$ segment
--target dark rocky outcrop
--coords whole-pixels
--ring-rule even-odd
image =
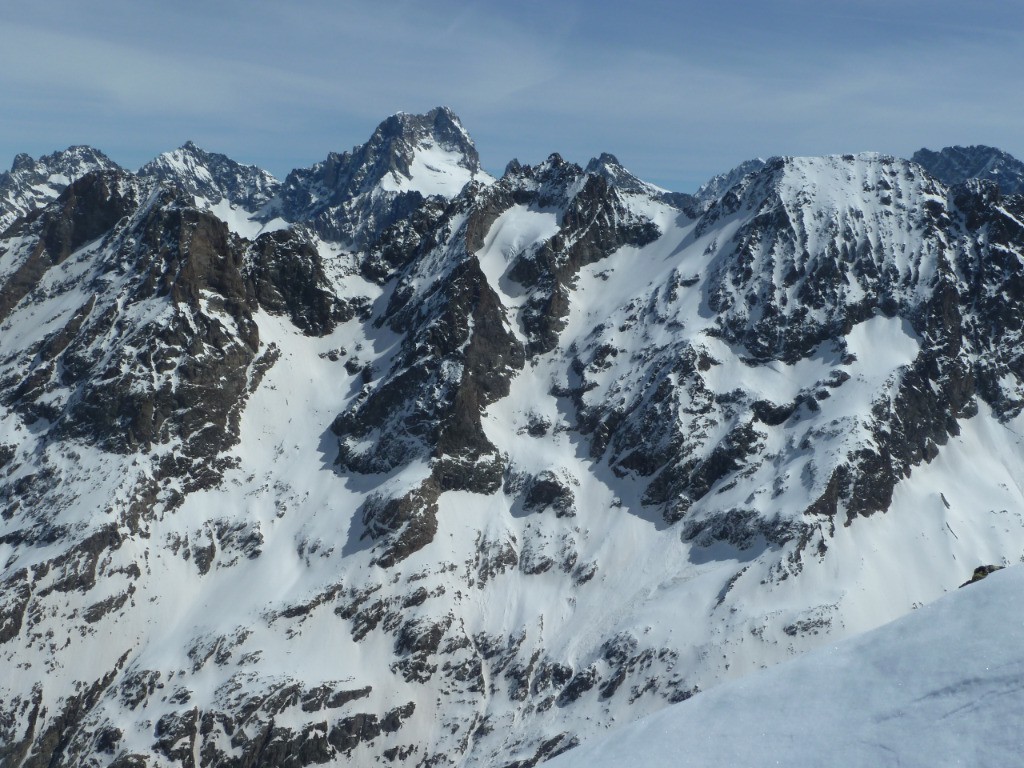
[[[245,273],[247,278],[252,281],[255,298],[264,309],[274,314],[287,314],[293,324],[308,335],[321,336],[331,333],[338,324],[367,313],[368,308],[365,302],[343,300],[336,296],[326,275],[323,260],[315,244],[301,229],[295,228],[262,235],[247,249]]]
[[[1005,566],[991,565],[982,565],[975,568],[970,579],[959,586],[961,588],[977,582],[985,578],[993,572],[1003,569]]]
[[[116,172],[94,172],[73,183],[45,211],[23,225],[22,235],[35,236],[26,256],[0,288],[0,319],[7,317],[17,304],[32,291],[49,268],[62,262],[75,250],[105,234],[124,217],[133,211],[139,202],[139,190],[125,174]]]
[[[429,478],[417,489],[397,498],[372,497],[363,505],[362,520],[366,530],[364,535],[374,539],[386,539],[383,550],[376,560],[377,565],[387,568],[421,549],[432,541],[437,530],[437,499],[440,493],[440,489],[435,479]]]
[[[695,218],[701,213],[702,202],[695,195],[664,190],[639,179],[622,166],[617,157],[609,153],[603,153],[596,158],[591,159],[584,169],[586,173],[603,177],[609,186],[628,194],[637,195],[663,202],[681,211],[691,218]]]
[[[571,517],[576,515],[575,502],[575,495],[569,483],[552,471],[546,471],[539,474],[529,485],[524,498],[524,508],[530,511],[540,511],[551,508],[558,517]]]
[[[338,464],[347,470],[367,473],[388,471],[416,459],[429,459],[432,478],[418,492],[363,512],[369,535],[374,536],[406,526],[398,549],[389,549],[380,564],[393,562],[395,554],[405,556],[429,542],[437,525],[429,522],[437,494],[447,490],[470,490],[480,493],[492,493],[502,485],[503,462],[482,430],[481,413],[486,406],[507,394],[511,377],[526,363],[522,345],[511,331],[503,306],[475,260],[466,257],[464,247],[456,241],[454,248],[464,256],[447,267],[445,276],[433,278],[424,291],[414,262],[400,278],[382,320],[404,336],[400,352],[379,378],[369,380],[351,408],[336,419],[331,429],[341,438]],[[354,447],[371,434],[376,436],[370,449]]]

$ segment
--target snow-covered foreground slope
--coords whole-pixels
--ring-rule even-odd
[[[631,725],[600,735],[550,762],[551,768],[609,768],[632,764],[649,768],[727,766],[750,768],[776,765],[848,768],[1015,765],[1024,753],[1024,627],[1024,567],[1010,568],[868,634],[814,651],[800,658],[732,682]]]
[[[1024,555],[1024,354],[1024,202],[976,181],[948,189],[913,164],[873,154],[754,162],[707,201],[671,194],[636,179],[607,154],[583,168],[554,155],[535,167],[512,163],[497,181],[482,173],[469,137],[449,110],[388,118],[366,144],[290,175],[284,183],[187,145],[138,175],[113,170],[80,178],[39,214],[17,220],[0,241],[0,666],[0,765],[301,766],[324,763],[531,766],[595,733],[899,617],[955,588],[979,563],[1014,564]]]

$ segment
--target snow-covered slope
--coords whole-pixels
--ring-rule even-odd
[[[995,766],[1016,764],[1024,752],[1024,658],[1019,651],[1024,641],[1024,568],[1016,567],[996,574],[968,590],[951,595],[864,636],[826,647],[790,662],[731,683],[632,725],[609,732],[550,762],[551,768],[610,768],[630,764],[654,768],[674,766],[794,766],[847,768],[892,765],[926,768],[941,765]]]
[[[613,724],[641,717],[745,674],[889,621],[957,586],[978,563],[1015,563],[1024,551],[1023,342],[1024,209],[983,181],[947,188],[912,163],[877,155],[774,159],[740,178],[708,205],[691,207],[630,175],[608,155],[583,168],[554,155],[534,167],[511,162],[501,180],[485,177],[458,118],[445,109],[387,119],[364,146],[289,176],[269,205],[292,224],[240,238],[195,189],[118,171],[86,175],[0,243],[0,666],[0,761],[13,765],[290,765],[387,760],[401,765],[532,765]]]

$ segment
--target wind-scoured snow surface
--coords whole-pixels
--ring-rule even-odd
[[[263,173],[187,144],[134,174],[111,168],[84,175],[36,213],[14,219],[0,243],[0,765],[301,766],[326,763],[529,767],[605,730],[897,618],[957,587],[978,564],[1016,564],[1024,554],[1024,397],[1024,202],[976,179],[949,188],[912,163],[875,154],[756,161],[704,200],[671,194],[638,180],[606,154],[582,168],[556,155],[533,167],[511,162],[500,180],[483,173],[470,138],[450,109],[386,119],[367,143],[275,182]]]
[[[1024,752],[1024,661],[1024,568],[1015,566],[863,636],[823,648],[769,670],[757,672],[631,725],[603,734],[549,763],[554,768],[610,768],[625,765],[757,768],[771,766],[855,768],[895,765],[911,768],[941,766],[995,766],[1016,764]]]

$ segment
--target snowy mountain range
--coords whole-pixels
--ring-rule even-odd
[[[450,109],[387,118],[366,143],[280,180],[188,143],[131,173],[88,147],[16,162],[0,181],[0,730],[0,766],[302,766],[328,763],[531,767],[614,725],[639,719],[744,675],[887,623],[957,587],[978,564],[1010,565],[1024,558],[1024,346],[1024,198],[1013,191],[1024,175],[1008,160],[991,180],[993,149],[956,147],[908,161],[876,154],[754,160],[711,180],[693,195],[669,192],[636,178],[608,153],[581,167],[555,154],[534,167],[511,161],[497,180],[484,171],[470,136]]]

